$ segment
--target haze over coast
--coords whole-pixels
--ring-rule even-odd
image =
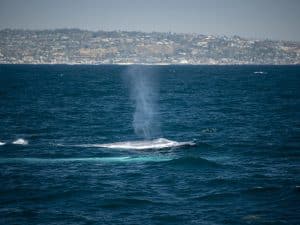
[[[222,36],[184,33],[162,32],[93,31],[74,29],[36,30],[12,29],[4,29],[0,31],[0,63],[3,64],[197,64],[219,65],[242,64],[270,64],[274,65],[291,64],[300,64],[300,42],[273,40],[267,39],[263,40],[243,38],[239,36]]]

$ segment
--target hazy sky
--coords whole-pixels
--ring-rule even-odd
[[[78,28],[92,30],[122,30],[178,32],[182,32],[223,35],[239,35],[244,37],[292,40],[300,41],[300,0],[0,0],[0,29],[9,28],[51,29],[56,28]]]

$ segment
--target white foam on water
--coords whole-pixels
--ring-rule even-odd
[[[12,142],[12,144],[19,145],[27,145],[28,143],[28,141],[24,139],[20,138]]]
[[[0,146],[2,146],[6,144],[5,142],[1,142],[0,140]]]
[[[261,186],[258,186],[254,187],[254,189],[263,189],[263,187]]]
[[[267,72],[261,71],[255,71],[254,74],[267,74]]]
[[[157,139],[150,140],[134,141],[116,142],[112,143],[102,144],[94,144],[78,145],[76,146],[83,147],[97,147],[115,149],[144,150],[150,149],[154,149],[173,148],[183,146],[192,146],[196,144],[193,142],[179,142],[170,140],[163,138],[159,138]]]

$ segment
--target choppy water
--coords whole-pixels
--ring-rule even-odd
[[[132,68],[125,66],[27,66],[1,65],[0,73],[0,224],[235,224],[300,224],[300,177],[299,173],[300,143],[300,66],[144,66],[137,68],[142,74],[153,78],[151,90],[156,92],[155,115],[156,138],[166,138],[177,143],[194,142],[195,146],[181,146],[159,149],[112,149],[100,145],[141,140],[134,132],[133,120],[136,107],[126,75]]]

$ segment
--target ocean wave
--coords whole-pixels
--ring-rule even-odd
[[[119,156],[117,157],[97,157],[75,158],[29,158],[31,157],[23,158],[0,158],[0,163],[54,163],[75,162],[100,162],[104,163],[125,162],[123,163],[130,162],[136,163],[143,162],[157,162],[168,161],[172,159],[172,158],[165,156],[140,156],[136,157],[132,156]]]
[[[208,160],[203,158],[198,157],[194,157],[190,156],[191,157],[184,157],[173,159],[167,162],[168,165],[177,166],[182,166],[186,168],[191,167],[199,167],[204,168],[202,167],[216,168],[222,166],[222,165],[217,163],[213,161]]]
[[[122,149],[141,150],[154,149],[173,148],[187,146],[191,146],[196,145],[196,143],[191,141],[187,142],[181,142],[173,141],[163,138],[159,138],[157,139],[150,140],[134,141],[116,142],[112,143],[102,144],[91,144],[77,145],[75,146],[82,147],[96,147],[116,149]]]
[[[12,142],[12,144],[19,145],[27,145],[28,143],[28,141],[24,139],[20,138]]]
[[[145,205],[154,204],[156,203],[150,200],[137,198],[115,198],[113,199],[105,199],[101,205],[100,207],[109,209],[113,209],[123,207],[133,206],[138,207],[136,206]]]
[[[261,193],[265,194],[269,192],[276,192],[280,191],[280,187],[274,186],[265,186],[267,187],[259,186],[255,186],[257,187],[252,187],[245,190],[242,192],[249,194],[256,194]]]
[[[197,200],[200,201],[219,201],[233,198],[237,196],[237,193],[227,192],[229,193],[216,193],[208,194],[192,198],[192,200],[197,201]]]
[[[0,146],[2,146],[6,144],[5,142],[1,142],[0,140]]]

